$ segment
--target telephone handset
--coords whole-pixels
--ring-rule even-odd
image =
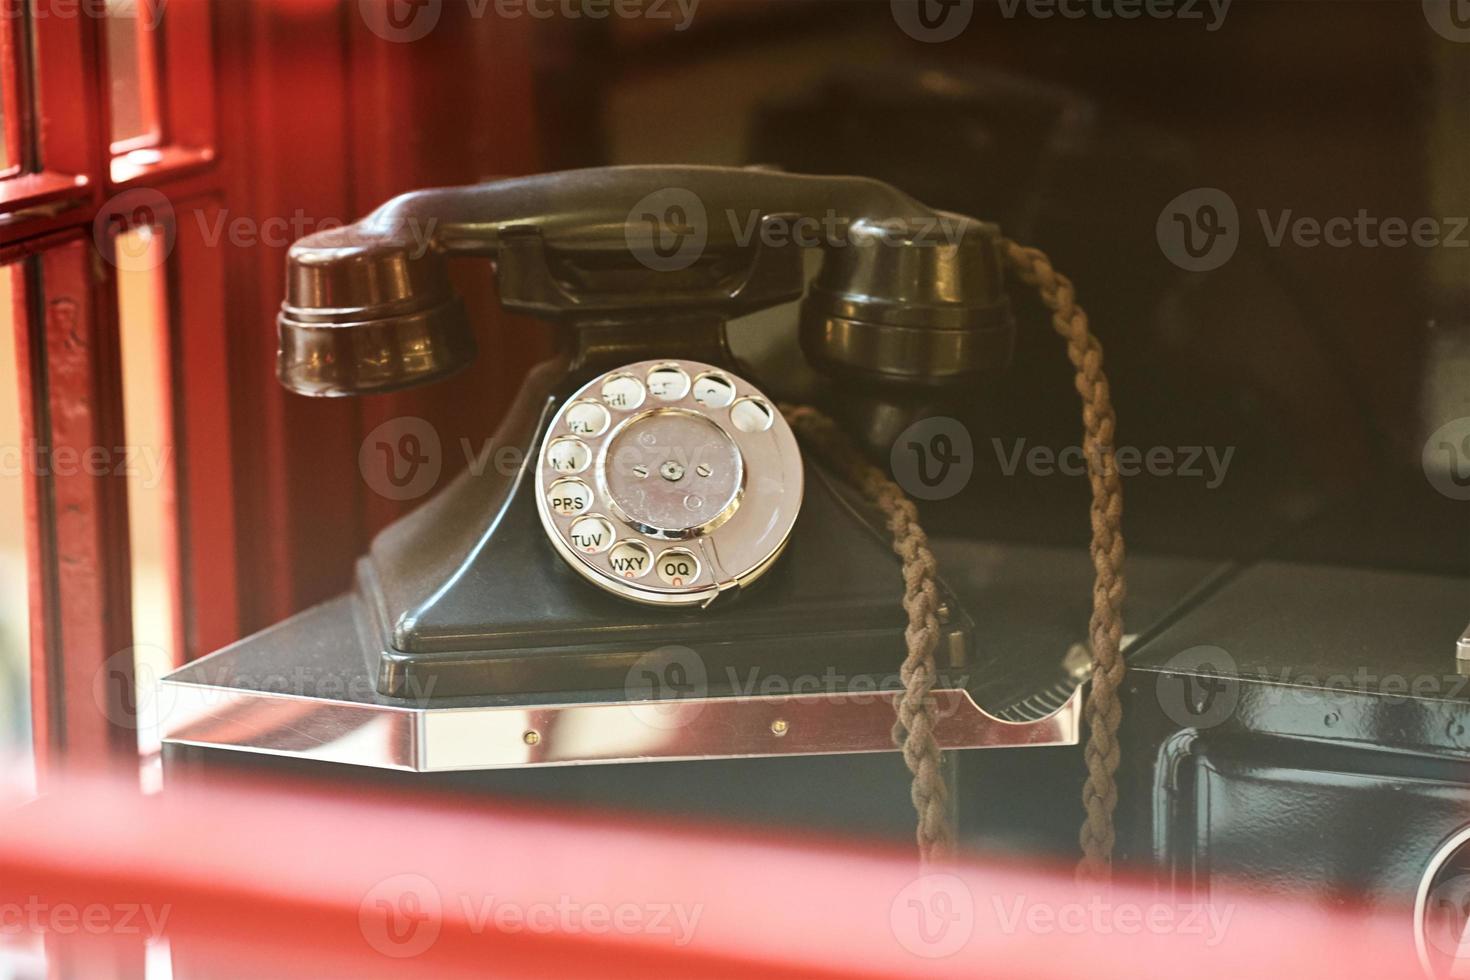
[[[462,367],[475,352],[475,340],[445,271],[448,257],[477,256],[494,259],[503,306],[552,320],[580,356],[668,345],[684,348],[704,326],[802,297],[802,349],[824,370],[877,383],[928,386],[954,382],[1006,365],[1014,330],[1005,294],[997,227],[971,218],[934,211],[882,182],[856,177],[822,177],[726,167],[629,166],[591,169],[404,194],[355,224],[315,233],[289,250],[286,298],[279,317],[281,382],[293,391],[318,396],[370,394],[434,380]],[[823,253],[821,272],[807,288],[802,253],[810,247]]]
[[[801,505],[804,473],[794,435],[769,399],[746,381],[714,365],[685,360],[657,360],[632,364],[599,375],[572,395],[548,425],[536,466],[537,503],[542,525],[557,552],[585,579],[615,595],[654,605],[706,605],[727,589],[751,583],[770,567],[786,544]]]
[[[930,209],[883,183],[856,177],[816,177],[737,168],[640,166],[584,170],[403,195],[352,226],[317,233],[293,245],[288,259],[288,294],[280,314],[279,378],[297,393],[330,396],[382,392],[438,379],[468,362],[476,344],[445,270],[450,256],[493,258],[503,306],[549,319],[559,328],[567,381],[545,392],[556,412],[539,436],[517,435],[533,458],[537,514],[553,549],[580,575],[611,594],[657,606],[706,606],[719,594],[756,581],[781,554],[803,501],[803,467],[795,438],[771,400],[748,380],[724,341],[726,319],[805,296],[800,319],[802,349],[816,366],[849,382],[838,401],[965,381],[1009,361],[1013,328],[1002,280],[998,230],[990,224]],[[813,247],[822,253],[821,270],[808,288],[803,252]],[[403,623],[424,621],[413,609],[402,609]]]

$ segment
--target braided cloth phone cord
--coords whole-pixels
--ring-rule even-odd
[[[1086,312],[1077,304],[1072,282],[1055,271],[1043,252],[1003,240],[1004,259],[1021,281],[1035,288],[1052,316],[1052,327],[1065,340],[1081,401],[1091,494],[1091,556],[1095,573],[1089,634],[1093,664],[1091,693],[1083,710],[1089,734],[1085,754],[1088,776],[1083,793],[1085,817],[1080,836],[1083,857],[1076,870],[1081,880],[1107,881],[1111,874],[1121,711],[1119,692],[1126,668],[1121,652],[1122,605],[1125,594],[1121,483],[1114,457],[1116,419],[1102,365],[1102,348],[1091,332]],[[904,687],[898,699],[894,738],[913,777],[911,795],[918,816],[917,839],[922,861],[929,866],[952,858],[956,844],[936,729],[938,708],[931,694],[936,678],[935,652],[940,636],[935,561],[913,503],[881,470],[866,461],[836,425],[819,411],[802,405],[783,409],[793,429],[832,467],[858,488],[883,514],[902,564],[907,653],[900,672]]]

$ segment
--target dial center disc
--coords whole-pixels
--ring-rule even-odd
[[[616,433],[608,445],[604,478],[609,496],[621,513],[648,533],[681,536],[728,517],[737,503],[743,477],[743,460],[736,444],[717,424],[702,415],[682,409],[662,409],[633,418]]]

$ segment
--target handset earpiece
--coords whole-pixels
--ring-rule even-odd
[[[317,233],[293,246],[288,256],[287,293],[277,320],[279,337],[278,378],[285,387],[300,394],[325,397],[383,393],[438,380],[469,364],[476,355],[476,341],[460,298],[449,282],[444,256],[431,252],[416,254],[410,246],[364,234],[357,225]]]
[[[809,360],[827,372],[852,379],[934,387],[1006,368],[1012,356],[1014,324],[1004,285],[999,229],[994,225],[958,215],[940,214],[854,223],[843,241],[828,247],[825,261],[802,306],[800,342]]]

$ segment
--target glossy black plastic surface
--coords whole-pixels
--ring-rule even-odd
[[[379,690],[400,697],[430,691],[434,697],[622,688],[640,657],[660,648],[683,646],[698,652],[712,690],[756,682],[788,684],[797,677],[876,675],[897,684],[897,669],[903,658],[906,616],[900,604],[903,588],[897,557],[879,535],[808,463],[807,495],[785,554],[751,588],[720,596],[710,608],[676,609],[645,606],[609,594],[586,582],[553,553],[534,511],[534,484],[524,480],[514,492],[495,531],[493,545],[478,552],[459,576],[400,633],[396,647],[384,616],[377,616]],[[951,619],[942,649],[948,665],[962,671],[968,665],[968,619],[946,592]],[[371,608],[383,609],[373,564],[363,562],[359,586]]]

